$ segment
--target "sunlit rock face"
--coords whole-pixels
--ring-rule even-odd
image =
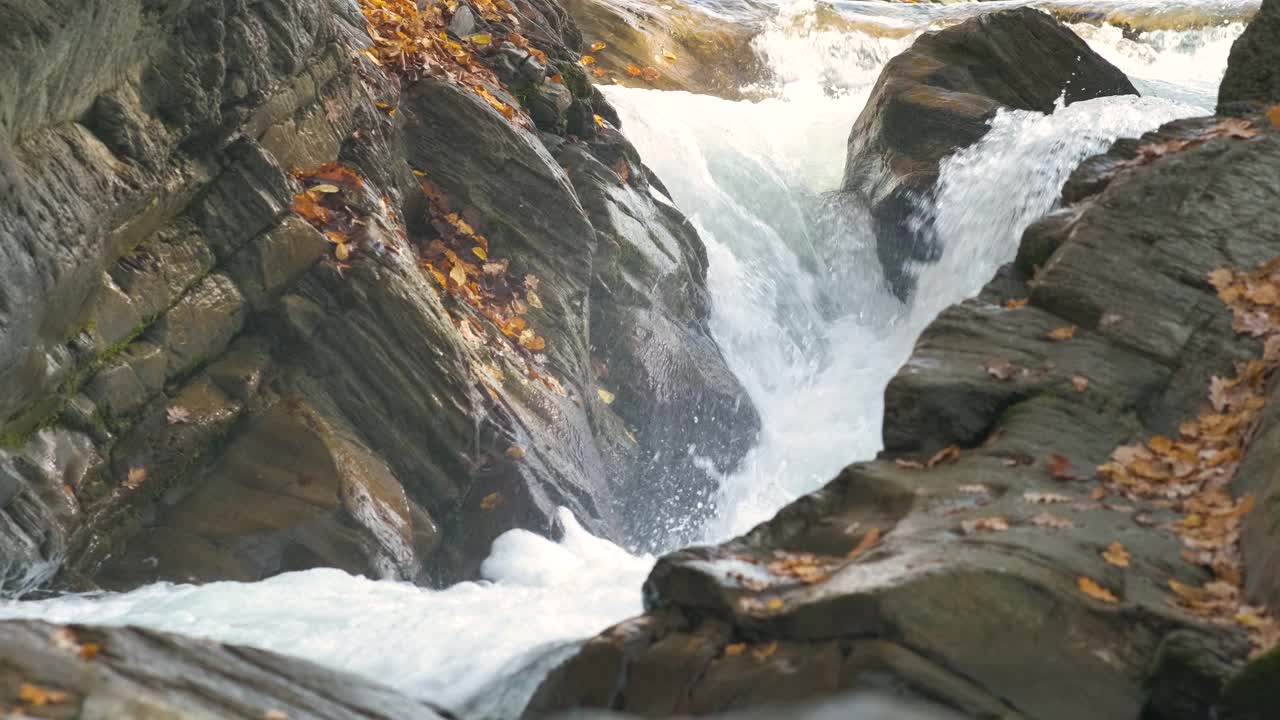
[[[59,13],[32,2],[7,11],[0,44],[0,238],[6,258],[0,303],[0,575],[3,593],[21,593],[57,576],[62,586],[122,588],[156,580],[252,580],[314,566],[429,584],[474,576],[495,537],[517,526],[554,535],[556,507],[569,507],[593,532],[641,545],[653,535],[642,519],[673,503],[709,509],[715,473],[731,469],[753,441],[758,418],[709,335],[705,248],[617,127],[616,115],[582,72],[580,34],[563,9],[541,3],[477,4],[474,11],[419,10],[414,3],[287,2],[176,3],[157,13],[141,2],[82,4]],[[430,37],[436,55],[393,58],[394,31]],[[653,471],[656,457],[709,460],[663,463],[666,475]]]

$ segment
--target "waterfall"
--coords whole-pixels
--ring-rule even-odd
[[[828,22],[813,1],[801,1],[773,11],[754,45],[773,73],[759,101],[732,101],[686,93],[612,87],[605,92],[622,117],[625,132],[699,231],[709,250],[714,334],[762,414],[762,438],[737,472],[723,479],[717,515],[704,531],[708,542],[723,539],[764,520],[787,502],[820,486],[849,462],[870,457],[879,449],[884,386],[908,355],[919,333],[942,307],[974,294],[998,266],[1012,258],[1021,229],[1052,208],[1064,179],[1077,162],[1121,136],[1135,136],[1170,119],[1210,112],[1229,48],[1250,5],[1204,2],[1204,14],[1225,19],[1197,29],[1160,29],[1134,35],[1109,24],[1075,24],[1078,34],[1128,73],[1149,97],[1107,98],[1073,105],[1052,114],[1002,112],[985,140],[947,159],[931,212],[946,249],[940,263],[921,268],[918,301],[906,307],[884,292],[871,236],[855,209],[829,194],[840,183],[847,134],[883,64],[924,30],[1017,2],[918,5],[870,2],[837,2],[844,24]],[[0,603],[0,617],[35,617],[57,622],[128,623],[266,648],[359,672],[472,717],[516,714],[542,673],[574,643],[641,611],[640,587],[655,558],[635,555],[585,532],[566,510],[560,519],[564,536],[556,542],[516,529],[497,539],[482,571],[485,579],[436,591],[327,570],[290,573],[256,583],[156,584],[127,593],[71,596],[39,601]],[[1171,12],[1169,3],[1145,0],[1103,6],[1141,16]]]

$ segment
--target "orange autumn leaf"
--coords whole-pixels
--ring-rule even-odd
[[[585,66],[589,66],[595,64],[596,60],[593,56],[589,55],[583,55],[580,59],[580,63]]]
[[[22,682],[19,686],[16,699],[21,703],[29,706],[40,707],[49,705],[67,703],[70,699],[70,695],[66,692],[48,688],[28,682]]]
[[[514,460],[518,460],[523,458],[527,455],[525,449],[519,445],[511,445],[504,453],[507,458]]]
[[[741,654],[746,650],[747,646],[746,642],[737,642],[725,646],[724,651],[726,656],[731,657],[737,656]]]
[[[658,70],[650,66],[646,66],[642,71],[641,76],[648,82],[655,82],[660,78],[660,74]]]
[[[960,458],[960,448],[954,444],[938,451],[926,462],[926,467],[931,468],[944,464],[954,463]]]
[[[857,545],[846,555],[846,559],[851,561],[856,559],[876,545],[880,538],[881,532],[878,527],[872,527],[863,536]]]
[[[1086,595],[1094,599],[1105,603],[1112,604],[1118,603],[1118,599],[1113,593],[1090,578],[1080,575],[1077,579],[1077,585],[1080,591]]]
[[[1278,104],[1270,107],[1266,112],[1266,117],[1274,127],[1280,128],[1280,104]]]
[[[1018,309],[1027,306],[1029,302],[1029,298],[1020,298],[1018,299],[1012,299],[1006,300],[1003,306],[1007,309]]]
[[[1114,566],[1124,568],[1129,566],[1131,557],[1122,544],[1117,541],[1108,545],[1101,555],[1105,561]]]
[[[598,52],[605,49],[607,46],[606,42],[598,41],[591,44],[590,49],[593,52]]]
[[[1055,341],[1066,341],[1073,338],[1076,330],[1076,325],[1068,325],[1049,331],[1045,336],[1048,340]]]
[[[1001,532],[1009,530],[1008,522],[1005,518],[997,516],[991,516],[962,521],[961,525],[962,531],[966,534],[973,534],[981,531],[992,532]]]
[[[492,511],[503,503],[503,495],[499,492],[494,492],[485,496],[480,503],[480,508],[485,511]]]
[[[635,77],[640,77],[643,73],[643,69],[638,66],[634,64],[628,64],[625,70],[628,75]]]

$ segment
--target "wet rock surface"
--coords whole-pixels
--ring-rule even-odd
[[[18,717],[81,720],[214,718],[312,718],[333,720],[421,718],[431,720],[451,717],[427,704],[362,678],[265,651],[192,639],[130,627],[59,626],[35,621],[0,621],[0,708]]]
[[[1012,109],[1051,113],[1060,99],[1068,103],[1111,95],[1138,94],[1127,78],[1061,23],[1041,12],[1027,8],[991,13],[921,37],[886,65],[850,133],[842,190],[870,210],[878,255],[891,291],[905,300],[914,288],[913,263],[936,261],[941,250],[928,222],[929,197],[938,176],[940,162],[947,156],[980,140],[997,110]]]
[[[1227,113],[1239,110],[1247,111],[1251,106],[1280,103],[1280,50],[1275,41],[1280,35],[1280,3],[1275,0],[1263,0],[1259,13],[1233,45],[1229,59],[1228,69],[1220,87],[1217,109],[1219,113]]]
[[[1066,720],[1087,712],[1097,718],[1267,717],[1264,684],[1274,677],[1274,658],[1263,657],[1238,677],[1250,649],[1244,629],[1234,622],[1213,623],[1184,610],[1171,588],[1200,585],[1211,576],[1184,558],[1184,546],[1171,529],[1180,517],[1162,502],[1100,492],[1092,471],[1119,446],[1180,432],[1180,424],[1206,410],[1212,377],[1229,377],[1236,362],[1262,356],[1261,343],[1233,327],[1233,317],[1207,278],[1218,267],[1251,269],[1280,255],[1280,129],[1258,114],[1238,136],[1223,136],[1219,117],[1179,121],[1085,162],[1065,186],[1064,208],[1026,230],[1017,260],[1002,269],[977,297],[945,310],[921,336],[912,357],[886,389],[885,450],[878,460],[851,465],[826,487],[790,505],[749,533],[719,546],[690,548],[662,558],[644,586],[647,614],[616,626],[590,641],[543,684],[526,711],[529,718],[572,707],[607,708],[652,717],[678,713],[702,714],[888,685],[974,716]],[[1269,432],[1277,405],[1274,383],[1229,491],[1257,503],[1240,527],[1244,596],[1253,605],[1276,608],[1275,507],[1277,450]],[[1112,541],[1128,553],[1117,565],[1105,556]]]
[[[465,3],[444,25],[452,32],[514,38],[475,48],[474,65],[494,70],[488,96],[440,77],[404,77],[374,64],[359,4],[340,2],[175,3],[156,13],[145,2],[91,3],[61,9],[11,2],[0,39],[0,343],[0,593],[17,595],[48,582],[70,588],[126,588],[157,580],[259,579],[279,572],[321,566],[428,584],[474,576],[494,537],[515,526],[553,535],[556,507],[568,506],[594,533],[641,544],[655,529],[621,517],[652,517],[671,495],[645,486],[655,457],[696,453],[730,469],[751,443],[759,421],[708,333],[705,250],[616,127],[616,115],[579,67],[581,35],[565,10],[550,2],[518,2],[507,16]],[[428,178],[491,243],[488,249],[514,277],[533,276],[540,300],[522,317],[546,348],[535,352],[504,338],[419,265],[432,232],[421,178]],[[329,163],[350,170],[360,190],[343,197],[360,221],[339,242],[293,211],[308,171]],[[715,481],[696,467],[685,483],[704,499]],[[658,298],[637,292],[642,285],[661,287]]]

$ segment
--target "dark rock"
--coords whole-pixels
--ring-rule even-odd
[[[19,697],[19,688],[24,682],[50,692],[50,701],[39,705],[20,702],[14,711],[28,717],[94,720],[184,718],[312,718],[328,720],[403,718],[442,720],[446,717],[431,706],[371,681],[304,661],[257,649],[198,640],[132,627],[60,626],[34,621],[0,621],[0,692],[6,699]],[[91,645],[95,654],[86,656]]]
[[[1054,453],[1085,469],[1103,463],[1117,446],[1158,435],[1176,436],[1180,421],[1200,415],[1212,378],[1263,352],[1257,341],[1232,329],[1232,317],[1204,277],[1220,266],[1250,269],[1280,254],[1280,131],[1255,115],[1256,138],[1206,138],[1215,120],[1179,121],[1084,164],[1068,186],[1078,189],[1074,204],[1026,230],[1032,243],[976,297],[946,310],[926,329],[908,362],[886,389],[885,455],[850,467],[826,487],[793,503],[744,536],[719,546],[690,548],[661,558],[643,588],[647,614],[604,632],[548,677],[528,706],[530,717],[581,706],[649,715],[698,714],[824,695],[877,684],[933,699],[971,716],[1072,720],[1083,711],[1104,718],[1199,718],[1239,707],[1240,718],[1263,717],[1273,701],[1274,657],[1233,680],[1250,648],[1240,627],[1206,623],[1170,602],[1169,580],[1197,585],[1208,579],[1205,570],[1184,560],[1181,541],[1165,529],[1135,521],[1133,512],[1161,512],[1145,500],[1125,500],[1127,507],[1088,501],[1092,483],[1058,481],[1043,466]],[[1247,601],[1275,609],[1280,531],[1276,515],[1277,408],[1274,391],[1230,490],[1254,496],[1258,508],[1246,516],[1241,540]],[[1201,140],[1148,164],[1133,163],[1139,145],[1177,135]],[[950,444],[962,447],[958,460],[925,470],[897,460],[922,460]],[[1133,556],[1124,570],[1106,563],[1099,552],[1114,539]],[[1115,593],[1117,603],[1098,603],[1076,587],[1083,576]],[[990,377],[984,365],[995,358],[1027,370],[1008,381]],[[965,523],[981,517],[1003,517],[1007,530],[966,532]],[[1059,531],[1036,526],[1031,517],[1046,510],[1072,523]],[[1068,502],[1044,507],[1024,500],[1024,492],[1063,494]],[[874,527],[881,540],[851,561],[847,556]],[[1075,324],[1071,341],[1048,342],[1047,330]],[[811,578],[786,572],[787,562],[811,565]],[[1044,263],[1034,280],[1023,264],[1035,259]],[[1029,305],[1011,310],[1003,302],[1025,296]],[[1075,374],[1090,379],[1083,393],[1072,386]]]
[[[1128,79],[1058,21],[1035,9],[1023,8],[984,15],[943,30],[922,35],[910,49],[891,60],[883,70],[849,136],[847,160],[842,188],[871,210],[878,255],[890,287],[901,300],[914,288],[913,263],[935,261],[941,252],[928,220],[928,204],[943,158],[980,140],[997,110],[1006,108],[1051,113],[1060,97],[1068,104],[1108,95],[1138,94]]]
[[[1246,111],[1251,107],[1280,103],[1280,3],[1276,0],[1263,0],[1258,14],[1232,46],[1227,69],[1219,90],[1217,111],[1221,114]]]

